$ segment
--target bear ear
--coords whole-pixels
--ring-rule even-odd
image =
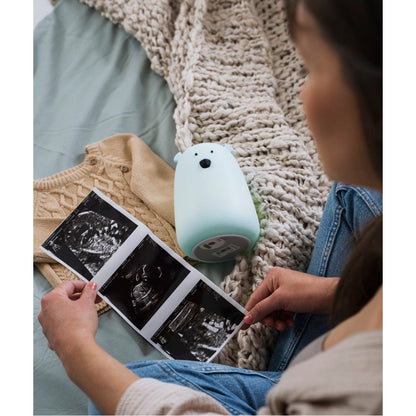
[[[224,146],[230,153],[234,153],[234,150],[232,146],[228,144],[224,145]]]
[[[177,163],[182,155],[182,154],[183,153],[179,152],[175,155],[174,160],[174,162]]]

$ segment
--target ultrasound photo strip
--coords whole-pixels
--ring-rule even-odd
[[[60,225],[42,245],[42,248],[55,257],[63,261],[79,276],[90,281],[138,226],[133,220],[126,216],[105,200],[96,192],[92,191],[86,197]]]
[[[141,330],[150,319],[169,297],[190,272],[190,271],[174,258],[148,235],[138,244],[138,245],[102,287],[100,291],[135,327]]]
[[[195,286],[154,335],[151,340],[159,345],[172,357],[178,359],[194,360],[206,362],[213,360],[236,330],[244,317],[244,313],[235,308],[207,284],[201,280]]]
[[[150,231],[147,227],[99,191],[95,187],[42,245],[42,250],[86,281],[94,280],[97,284],[100,296],[138,333],[165,356],[171,359],[185,359],[208,362],[213,360],[226,343],[232,338],[242,325],[246,310],[226,294],[207,278],[185,261]]]

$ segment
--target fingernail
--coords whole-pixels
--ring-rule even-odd
[[[93,290],[97,290],[97,286],[96,282],[90,281],[87,285],[87,287]]]
[[[243,320],[245,323],[251,325],[249,324],[253,324],[254,321],[252,315],[249,314],[247,315],[243,318]]]

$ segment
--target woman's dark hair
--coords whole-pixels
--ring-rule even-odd
[[[382,216],[378,216],[369,223],[364,229],[361,235],[356,242],[346,265],[342,273],[334,298],[330,319],[331,326],[335,326],[356,313],[372,298],[382,284]]]
[[[314,19],[324,39],[333,47],[340,60],[345,79],[355,92],[358,100],[364,134],[373,167],[378,176],[382,181],[382,0],[285,0],[289,32],[296,41],[296,12],[300,3]],[[382,284],[382,217],[379,216],[369,223],[355,244],[341,277],[335,294],[330,323],[334,326],[356,313],[371,299]]]
[[[382,0],[285,0],[289,31],[292,37],[296,39],[296,12],[298,5],[302,4],[317,23],[323,36],[332,46],[340,58],[346,80],[356,93],[358,99],[363,128],[373,167],[380,179],[382,179]]]

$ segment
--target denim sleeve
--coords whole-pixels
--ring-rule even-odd
[[[382,214],[382,196],[378,191],[356,186],[350,186],[340,183],[335,183],[329,194],[319,228],[309,267],[307,273],[314,275],[326,277],[336,277],[340,276],[352,249],[359,235],[368,222],[375,217]],[[296,314],[294,328],[288,329],[279,334],[277,342],[269,364],[269,371],[284,371],[295,356],[309,343],[329,330],[328,315]]]

